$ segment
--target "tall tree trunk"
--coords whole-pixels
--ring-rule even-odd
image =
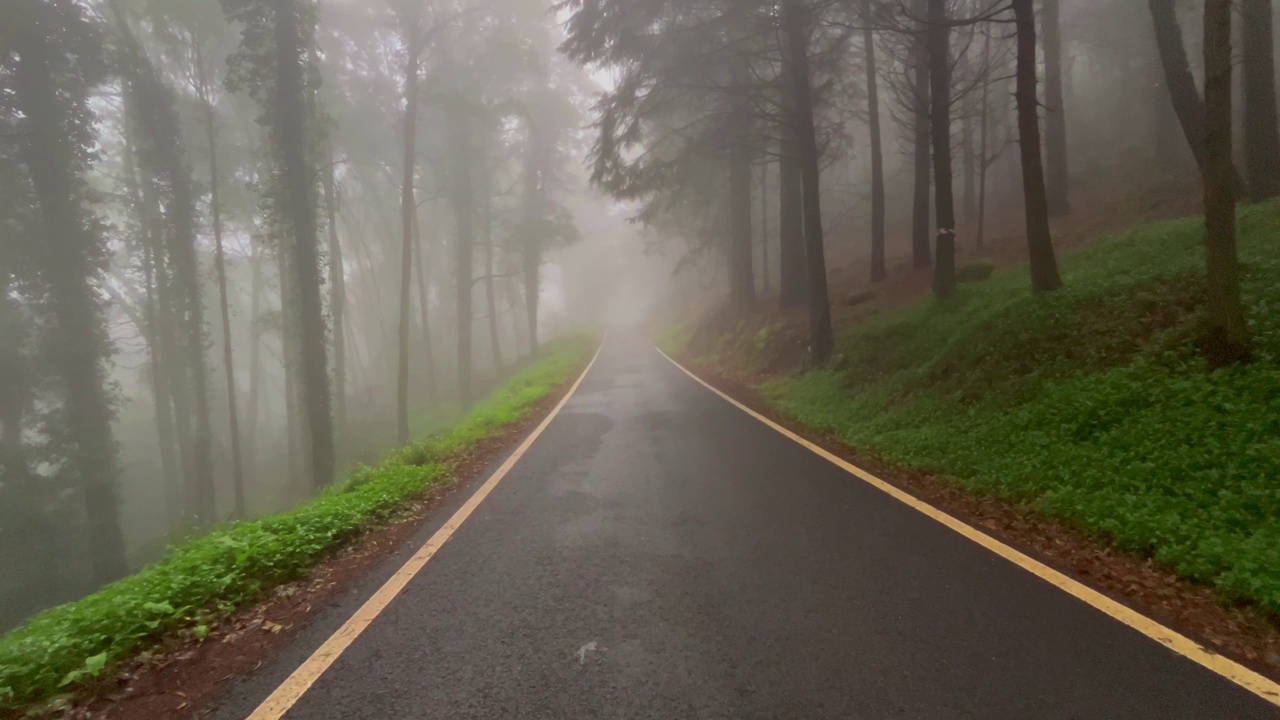
[[[437,401],[437,386],[433,343],[430,322],[430,290],[424,267],[430,260],[429,256],[434,243],[428,240],[425,248],[416,212],[414,216],[415,260],[421,322],[421,331],[425,356],[425,383],[427,387],[427,403],[434,406]]]
[[[829,361],[834,345],[827,284],[820,195],[820,159],[815,124],[808,50],[809,46],[810,18],[800,0],[783,0],[783,20],[789,64],[792,105],[791,123],[795,132],[803,189],[803,208],[806,266],[808,278],[810,362],[814,366],[823,366]]]
[[[301,395],[295,369],[300,366],[297,320],[297,303],[292,286],[294,274],[280,238],[276,253],[280,298],[280,339],[282,359],[282,371],[284,382],[284,400],[288,477],[290,490],[301,495],[300,440],[301,423],[298,418],[301,402]]]
[[[54,46],[45,29],[32,22],[33,27],[19,29],[11,35],[17,59],[13,80],[14,99],[25,120],[27,142],[19,144],[22,161],[27,166],[44,231],[37,261],[47,286],[54,323],[50,333],[55,352],[50,356],[65,384],[66,398],[63,410],[69,436],[75,440],[67,455],[80,487],[86,520],[89,558],[94,580],[105,584],[128,573],[120,521],[117,490],[118,464],[111,422],[113,414],[106,387],[106,373],[103,362],[108,353],[108,341],[101,307],[91,285],[95,272],[96,239],[79,201],[82,180],[76,168],[81,149],[63,130],[73,125],[52,68],[53,58],[68,50]]]
[[[1042,21],[1044,34],[1045,100],[1045,150],[1046,172],[1045,182],[1049,216],[1059,216],[1067,214],[1070,210],[1067,146],[1067,136],[1063,85],[1061,28],[1059,6],[1061,0],[1042,0]]]
[[[975,236],[975,248],[980,249],[984,248],[987,192],[987,175],[991,161],[988,157],[989,149],[990,115],[989,93],[989,69],[990,61],[991,33],[989,29],[984,31],[982,68],[988,73],[982,84],[980,104],[978,171],[978,192],[977,225]]]
[[[937,230],[935,244],[936,261],[932,292],[939,298],[949,298],[955,292],[955,241],[956,235],[952,181],[950,104],[951,82],[951,62],[949,46],[950,29],[948,23],[947,0],[928,0],[928,26],[927,37],[931,97],[930,108]]]
[[[730,288],[730,303],[735,313],[742,314],[751,310],[755,300],[755,287],[752,262],[751,181],[751,160],[749,147],[740,141],[732,148],[728,162],[728,196],[729,226],[728,261]],[[747,131],[743,130],[738,136],[745,137]]]
[[[211,212],[215,244],[215,262],[218,281],[221,322],[223,337],[223,359],[226,377],[234,500],[234,517],[238,519],[247,516],[236,388],[223,237],[219,188],[220,181],[214,109],[206,94],[205,106],[205,127],[209,149],[210,191]],[[204,88],[203,65],[197,49],[197,66],[201,74],[200,83]]]
[[[873,17],[871,0],[866,0],[863,6],[863,17],[864,25],[863,38],[865,51],[866,81],[870,139],[872,185],[871,202],[871,280],[876,283],[887,276],[885,249],[886,238],[885,221],[885,196],[883,158],[874,33],[872,29]]]
[[[789,120],[782,123],[781,131],[779,171],[779,301],[782,309],[806,303],[808,296],[807,272],[805,268],[805,244],[803,220],[803,184],[798,157],[799,149]]]
[[[762,286],[765,293],[771,291],[771,275],[769,242],[770,232],[768,207],[769,209],[769,161],[761,163],[761,190],[760,194],[761,216],[760,234],[762,271]]]
[[[1015,15],[1017,48],[1016,69],[1016,97],[1025,207],[1026,227],[1032,286],[1034,292],[1052,291],[1060,287],[1061,283],[1050,235],[1044,170],[1042,165],[1036,84],[1036,29],[1033,0],[1014,0],[1013,7]]]
[[[169,267],[166,250],[157,229],[151,230],[152,261],[155,273],[158,324],[156,334],[163,379],[172,402],[175,434],[181,478],[182,513],[185,519],[198,518],[197,495],[194,467],[195,460],[189,378],[184,372],[176,326],[174,282]],[[155,207],[149,198],[153,195],[143,186],[144,206]],[[157,220],[152,216],[150,223],[155,226]]]
[[[914,136],[913,141],[913,167],[914,173],[912,223],[912,246],[913,268],[926,268],[933,262],[929,235],[930,223],[931,160],[929,119],[930,115],[929,80],[929,53],[926,40],[927,25],[921,21],[917,26],[912,48],[913,70],[913,103],[912,112]],[[927,11],[926,0],[916,0],[914,7],[916,17],[923,17]]]
[[[345,314],[346,304],[345,275],[341,244],[337,228],[337,204],[334,162],[330,154],[330,161],[324,174],[323,186],[328,238],[329,263],[328,268],[330,309],[333,339],[333,390],[334,420],[338,434],[345,432],[347,420],[346,396],[347,390]]]
[[[1239,293],[1239,266],[1236,247],[1235,196],[1233,185],[1231,81],[1232,75],[1231,24],[1231,0],[1204,0],[1205,128],[1204,202],[1207,234],[1205,239],[1209,313],[1209,326],[1203,349],[1212,364],[1221,365],[1247,360],[1250,356],[1250,340]]]
[[[474,266],[473,259],[474,187],[472,164],[475,152],[471,140],[471,128],[467,118],[458,110],[453,110],[454,137],[454,207],[457,231],[455,246],[455,277],[456,287],[458,386],[461,401],[464,406],[470,403],[472,371]]]
[[[409,419],[409,360],[412,268],[413,226],[415,221],[416,201],[414,192],[419,79],[419,60],[421,52],[421,33],[418,28],[416,14],[412,13],[403,21],[406,27],[408,49],[405,67],[405,108],[403,135],[401,214],[402,248],[400,264],[399,319],[398,330],[397,418],[398,441],[401,446],[407,444],[410,438]]]
[[[319,278],[315,217],[312,207],[313,173],[306,149],[306,91],[303,72],[303,44],[297,0],[276,0],[275,25],[278,141],[280,145],[295,260],[291,265],[296,274],[295,288],[298,299],[302,356],[301,361],[310,450],[311,479],[314,487],[321,488],[331,483],[334,476],[334,447],[327,357]]]
[[[1277,105],[1274,60],[1272,5],[1270,0],[1242,0],[1243,30],[1242,34],[1244,103],[1244,148],[1250,201],[1257,202],[1280,195],[1280,131],[1277,124]]]
[[[141,259],[144,281],[144,302],[142,311],[147,343],[149,371],[148,375],[152,391],[157,438],[165,500],[167,526],[170,531],[179,527],[181,520],[182,475],[178,465],[172,402],[168,388],[167,369],[162,360],[160,345],[161,333],[157,298],[155,258],[148,214],[145,210],[139,213],[138,220],[144,234]],[[137,178],[133,140],[134,128],[128,113],[124,116],[123,150],[125,192],[135,209],[144,209],[142,194]]]
[[[1184,46],[1181,30],[1177,20],[1175,0],[1147,0],[1152,17],[1156,41],[1171,101],[1189,147],[1202,175],[1206,169],[1205,128],[1206,118],[1205,105],[1196,87]],[[1243,183],[1232,162],[1231,169],[1233,190],[1236,196],[1240,196]]]
[[[170,529],[176,528],[181,521],[181,479],[176,451],[172,402],[158,346],[161,329],[158,319],[153,263],[151,248],[144,246],[142,259],[144,271],[145,303],[143,310],[145,321],[149,329],[148,346],[149,376],[154,402],[158,447],[162,472],[168,524]]]
[[[246,463],[250,476],[253,476],[257,458],[258,421],[261,406],[260,393],[262,370],[261,354],[262,334],[260,324],[261,302],[264,280],[259,239],[251,238],[251,273],[250,326],[252,342],[250,348],[249,384],[247,430]]]
[[[962,189],[961,203],[964,222],[972,222],[976,217],[976,177],[977,173],[976,152],[974,144],[972,119],[967,106],[961,121],[962,127],[960,135],[961,145],[961,171]]]
[[[540,274],[542,258],[542,238],[539,228],[544,210],[543,202],[545,190],[544,143],[532,122],[529,127],[525,161],[522,197],[523,233],[522,271],[524,283],[524,298],[529,350],[531,357],[538,351],[538,330],[537,326],[540,289]]]
[[[483,167],[480,194],[482,206],[480,216],[482,227],[481,235],[484,246],[484,279],[491,356],[495,375],[500,377],[504,366],[499,338],[497,308],[495,293],[495,272],[494,259],[492,191],[492,171],[487,162]]]

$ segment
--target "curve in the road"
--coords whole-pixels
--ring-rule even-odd
[[[1273,681],[1226,657],[1211,651],[1187,637],[1044,564],[819,446],[748,407],[704,380],[659,349],[660,354],[691,378],[750,416],[863,481],[994,553],[1174,651],[1250,691],[1280,707],[1280,685]]]

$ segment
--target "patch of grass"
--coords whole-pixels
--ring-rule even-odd
[[[546,345],[539,358],[472,409],[460,423],[447,432],[410,445],[376,467],[362,467],[297,510],[228,525],[175,546],[160,561],[81,600],[47,610],[0,639],[0,714],[54,698],[155,644],[160,638],[186,632],[203,639],[210,625],[262,597],[270,589],[304,577],[317,563],[360,535],[383,524],[430,487],[451,477],[450,458],[524,418],[538,401],[567,380],[595,346],[594,337],[576,336]]]
[[[1064,290],[1033,297],[1024,270],[995,272],[988,281],[963,286],[953,302],[927,301],[841,333],[838,364],[829,369],[772,380],[759,388],[769,400],[791,417],[895,463],[937,473],[974,492],[1009,498],[1093,533],[1126,550],[1150,556],[1185,577],[1212,584],[1229,600],[1252,602],[1271,612],[1280,612],[1280,411],[1280,258],[1275,251],[1280,231],[1280,204],[1244,208],[1240,214],[1240,251],[1245,270],[1242,292],[1255,345],[1253,364],[1213,371],[1195,354],[1204,303],[1202,220],[1162,222],[1114,237],[1062,258]]]

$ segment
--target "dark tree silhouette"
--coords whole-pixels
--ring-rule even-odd
[[[1204,8],[1205,133],[1203,177],[1206,232],[1205,239],[1209,321],[1204,347],[1210,362],[1219,366],[1250,358],[1250,339],[1239,294],[1239,266],[1236,244],[1235,206],[1236,202],[1234,168],[1232,162],[1232,95],[1231,0],[1206,0]]]

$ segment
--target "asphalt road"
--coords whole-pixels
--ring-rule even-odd
[[[733,407],[680,372],[639,336],[612,332],[591,374],[527,454],[424,569],[285,716],[290,720],[473,718],[924,718],[1231,719],[1280,717],[1276,708],[850,476]],[[214,718],[244,718],[403,561],[404,552],[323,611],[293,646],[254,675],[234,684],[213,713]],[[419,545],[453,510],[445,506],[414,542]]]

